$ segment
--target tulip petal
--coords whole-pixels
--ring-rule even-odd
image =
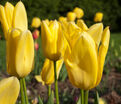
[[[78,20],[77,21],[77,25],[81,28],[83,29],[81,30],[87,31],[88,29],[87,25],[86,25],[82,19]]]
[[[20,0],[16,5],[14,10],[13,17],[13,28],[18,28],[22,30],[23,31],[28,29],[27,15],[26,12],[25,8],[22,2]]]
[[[98,85],[102,77],[103,69],[104,64],[106,55],[108,50],[109,45],[110,35],[109,27],[106,27],[104,30],[102,37],[101,44],[100,48],[99,46],[99,50],[98,63],[98,75],[97,79],[96,86]]]
[[[19,94],[20,88],[19,80],[15,77],[9,77],[11,78],[6,78],[0,81],[0,104],[15,104],[16,101]]]
[[[94,40],[98,47],[99,45],[101,40],[103,29],[103,24],[102,23],[98,23],[93,25],[89,28],[88,32],[90,35]]]
[[[7,2],[5,5],[5,10],[8,26],[9,24],[9,28],[13,27],[12,26],[12,21],[13,17],[14,7],[11,3]]]
[[[91,87],[95,85],[97,76],[97,70],[98,66],[97,59],[97,54],[95,50],[95,43],[93,39],[85,32],[82,33],[82,34],[75,44],[75,45],[72,50],[71,57],[71,59],[69,59],[66,61],[66,65],[70,81],[72,82],[72,84],[79,88],[84,89],[86,90],[91,88]]]
[[[17,46],[15,60],[16,70],[19,76],[20,77],[24,77],[30,73],[32,69],[34,58],[34,43],[32,35],[30,31],[29,30],[25,30],[27,31],[22,32],[18,41],[18,45]]]
[[[9,29],[9,25],[8,25],[6,16],[4,7],[1,5],[0,6],[0,20],[3,30],[5,39],[7,39],[7,33]]]
[[[7,72],[11,75],[18,76],[17,72],[16,71],[15,62],[15,58],[16,52],[18,41],[21,31],[17,29],[13,29],[10,33],[9,31],[7,43],[7,47],[6,50],[7,48],[6,54],[7,52],[7,58],[6,56],[7,60]]]

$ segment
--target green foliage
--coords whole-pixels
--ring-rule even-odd
[[[104,16],[103,21],[104,25],[109,25],[112,31],[121,31],[120,27],[121,21],[121,4],[119,0],[86,0],[22,0],[23,4],[24,3],[27,10],[28,17],[29,21],[29,29],[30,27],[30,26],[32,18],[36,16],[40,18],[41,19],[58,19],[59,16],[66,16],[67,12],[72,11],[75,7],[79,7],[83,9],[85,14],[83,18],[89,26],[92,24],[94,24],[93,19],[96,12],[103,12]],[[0,4],[4,5],[6,1],[8,1],[15,5],[19,0],[1,0],[0,3]]]

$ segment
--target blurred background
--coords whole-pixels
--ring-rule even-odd
[[[52,19],[57,19],[61,16],[62,16],[66,17],[67,13],[67,12],[72,11],[76,7],[83,9],[84,13],[83,19],[89,28],[92,24],[96,23],[94,21],[94,17],[97,11],[98,12],[102,12],[103,14],[103,18],[102,23],[103,21],[104,26],[110,26],[111,33],[111,37],[109,49],[106,59],[104,69],[103,76],[102,80],[100,84],[97,88],[90,91],[90,100],[89,98],[90,104],[93,102],[94,94],[95,89],[99,92],[100,96],[100,97],[104,99],[105,103],[100,103],[103,104],[121,104],[121,0],[21,0],[24,4],[26,8],[29,24],[29,28],[33,33],[34,29],[31,26],[32,21],[33,17],[37,17],[41,20],[47,19],[51,20]],[[33,72],[25,79],[28,81],[27,90],[28,88],[29,99],[31,100],[35,100],[37,95],[40,95],[46,102],[47,96],[47,87],[42,85],[35,80],[34,76],[40,74],[42,66],[44,61],[44,57],[42,52],[41,43],[41,35],[39,31],[40,37],[34,42],[38,43],[38,47],[37,51],[35,48],[35,67]],[[64,64],[59,77],[59,88],[61,103],[64,104],[75,104],[74,101],[75,103],[78,98],[77,98],[80,93],[80,91],[69,83],[67,73]],[[6,45],[5,41],[3,37],[3,33],[0,25],[0,79],[9,75],[6,74]],[[4,5],[7,1],[15,5],[19,0],[0,0],[0,4]],[[38,29],[40,32],[40,27]],[[51,87],[54,88],[54,86]]]

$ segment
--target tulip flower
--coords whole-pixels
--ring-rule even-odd
[[[35,29],[37,30],[33,30],[35,31],[32,33],[34,39],[38,39],[39,35],[39,30]]]
[[[41,22],[40,18],[36,17],[35,16],[32,20],[31,28],[32,27],[36,28],[40,27],[41,23]]]
[[[75,13],[77,18],[82,18],[84,15],[84,13],[82,9],[77,7],[75,8],[74,8],[73,12]]]
[[[65,17],[61,16],[60,18],[59,16],[59,20],[60,22],[67,21],[67,17]]]
[[[110,34],[109,27],[107,27],[103,30],[103,26],[101,23],[97,24],[96,24],[90,27],[88,32],[85,32],[83,31],[79,33],[78,31],[78,39],[76,39],[74,43],[72,41],[71,49],[69,46],[66,50],[64,60],[68,74],[70,82],[75,86],[78,88],[82,89],[87,90],[91,89],[95,87],[100,83],[102,75],[104,63],[108,48],[109,44]],[[99,45],[100,43],[101,41],[101,45]],[[73,29],[72,31],[74,31]],[[103,31],[103,33],[101,32]]]
[[[78,20],[77,19],[77,24],[82,30],[87,31],[88,29],[87,25],[86,25],[82,19]]]
[[[99,12],[98,11],[95,15],[94,20],[96,22],[101,22],[103,18],[103,13]]]
[[[73,12],[68,12],[67,15],[67,20],[70,21],[75,21],[76,17],[76,14]]]
[[[42,21],[41,28],[41,32],[42,46],[45,57],[51,60],[55,61],[59,60],[62,56],[62,52],[64,51],[62,51],[64,47],[63,38],[61,27],[60,23],[55,20],[56,21],[50,21],[49,24],[45,21]]]
[[[34,44],[36,52],[37,50],[38,52],[39,46],[39,45],[36,41]]]
[[[6,45],[7,51],[7,72],[11,75],[13,75],[19,77],[24,77],[26,76],[31,72],[34,58],[34,43],[31,32],[28,30],[26,29],[28,28],[27,21],[27,17],[25,8],[22,2],[20,2],[22,1],[18,2],[14,8],[13,17],[13,27],[14,29],[9,30],[7,36],[7,47]]]
[[[17,99],[19,94],[20,88],[19,80],[15,77],[8,77],[10,78],[6,78],[0,81],[0,104],[15,104],[15,103]]]
[[[50,60],[46,58],[41,72],[40,75],[35,76],[35,77],[38,82],[42,82],[43,85],[47,84],[48,85],[52,85],[50,84],[54,83],[54,65],[53,61]],[[57,77],[58,79],[60,71],[63,64],[63,59],[59,59],[61,60],[56,61],[56,65]]]
[[[15,7],[11,4],[8,2],[4,5],[6,6],[4,8],[1,4],[0,7],[0,22],[1,22],[4,33],[5,39],[7,39],[7,34],[10,29],[14,28],[18,28],[22,30],[27,30],[28,26],[27,20],[27,16],[26,13],[25,8],[22,2],[21,1],[17,3]]]

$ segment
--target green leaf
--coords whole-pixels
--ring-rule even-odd
[[[99,95],[97,91],[96,90],[95,101],[94,99],[94,104],[99,104]]]
[[[81,104],[81,98],[80,96],[77,102],[77,104]]]
[[[51,91],[51,95],[49,96],[47,104],[54,104],[54,93],[55,92]]]
[[[40,95],[38,98],[39,104],[43,104],[42,99],[41,100]]]

